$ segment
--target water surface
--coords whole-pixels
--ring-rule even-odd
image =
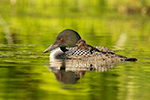
[[[150,70],[149,63],[150,65],[149,56],[149,51],[138,49],[130,49],[130,47],[124,47],[130,50],[121,49],[117,51],[117,48],[115,53],[129,56],[138,58],[138,62],[119,62],[114,64],[109,68],[99,68],[103,70],[96,70],[88,68],[84,66],[78,66],[74,67],[75,63],[72,65],[60,65],[63,63],[60,61],[56,61],[56,66],[53,66],[53,63],[51,63],[49,58],[49,54],[43,55],[41,50],[36,49],[44,46],[45,48],[49,45],[26,45],[22,44],[18,45],[18,44],[11,45],[1,44],[1,59],[0,57],[1,82],[0,86],[1,88],[0,93],[1,91],[0,97],[4,99],[15,99],[13,100],[20,99],[48,99],[52,98],[57,99],[68,99],[72,98],[77,99],[103,99],[107,100],[111,99],[116,100],[116,99],[121,100],[119,99],[128,100],[139,100],[143,99],[148,100],[150,91],[149,79],[150,77]],[[116,48],[110,46],[110,48]],[[90,40],[93,42],[95,40]],[[63,68],[67,66],[68,68]],[[84,63],[79,63],[82,64]]]

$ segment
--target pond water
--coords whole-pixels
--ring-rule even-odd
[[[149,92],[150,94],[150,62],[149,57],[150,55],[148,50],[149,46],[142,48],[132,48],[131,43],[129,47],[126,46],[120,50],[116,49],[117,54],[121,54],[126,56],[135,57],[139,60],[135,62],[123,62],[113,63],[107,66],[108,67],[103,66],[96,70],[91,70],[89,66],[84,65],[86,61],[77,61],[73,60],[69,61],[66,61],[64,65],[61,65],[64,63],[60,60],[56,61],[50,61],[49,57],[49,53],[45,54],[42,54],[42,50],[38,50],[38,48],[42,48],[46,49],[49,45],[45,45],[41,44],[15,44],[9,45],[5,44],[1,44],[0,53],[1,51],[0,60],[0,89],[1,87],[0,94],[0,98],[8,100],[8,99],[15,100],[26,99],[30,100],[37,99],[41,100],[54,99],[62,99],[60,100],[69,99],[81,99],[92,100],[90,99],[113,100],[148,100],[150,97]],[[101,38],[105,40],[106,37],[94,37],[91,41],[96,43],[97,39]],[[116,48],[110,46],[110,48]],[[143,49],[147,47],[147,50]]]
[[[65,15],[68,12],[62,12],[65,14],[59,17],[59,12],[49,15],[45,11],[37,10],[40,12],[33,11],[30,4],[30,11],[28,7],[28,10],[22,3],[22,6],[11,6],[13,9],[9,9],[9,13],[8,15],[7,10],[1,13],[0,18],[0,87],[0,100],[50,100],[48,99],[57,100],[81,100],[79,99],[88,100],[150,100],[150,49],[149,51],[150,43],[150,20],[149,16],[143,15],[137,15],[107,14],[95,14],[87,16],[87,13],[80,13]],[[85,61],[68,60],[64,61],[60,60],[52,61],[52,59],[49,59],[49,53],[43,54],[42,53],[49,45],[53,43],[58,33],[67,28],[74,29],[80,34],[82,38],[86,40],[88,44],[95,46],[104,46],[113,50],[118,54],[129,57],[133,57],[139,59],[135,62],[128,61],[112,63],[107,63],[107,67],[102,65],[106,62],[92,62],[89,64]],[[95,63],[96,64],[103,67],[93,67]]]

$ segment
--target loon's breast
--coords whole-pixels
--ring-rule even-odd
[[[50,54],[50,58],[59,59],[61,59],[64,55],[65,53],[59,48],[61,47],[56,47],[58,48],[53,49]]]

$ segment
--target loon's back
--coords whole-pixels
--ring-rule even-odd
[[[112,50],[102,46],[98,46],[94,47],[96,48],[101,52],[93,51],[92,55],[91,52],[88,50],[77,49],[77,47],[69,47],[65,48],[68,50],[65,52],[61,55],[60,54],[60,59],[85,59],[86,61],[86,59],[90,60],[88,59],[93,60],[93,59],[96,60],[107,60],[122,61],[137,61],[137,59],[135,58],[131,58],[115,54],[116,53]]]

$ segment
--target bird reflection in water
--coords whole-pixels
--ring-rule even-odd
[[[102,72],[111,70],[115,66],[115,62],[118,62],[116,58],[116,60],[108,59],[107,60],[101,59],[97,60],[92,58],[91,59],[89,58],[86,58],[82,59],[50,59],[50,67],[48,67],[49,70],[55,74],[56,79],[60,82],[67,84],[74,84],[81,78],[85,75],[86,71],[95,71]]]

